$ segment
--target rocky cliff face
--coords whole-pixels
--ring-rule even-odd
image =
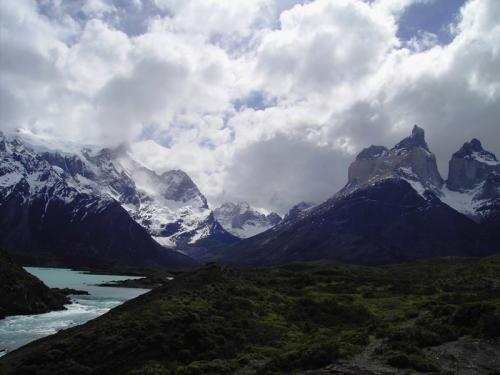
[[[494,220],[500,227],[500,220],[494,218],[499,216],[500,210],[500,163],[494,154],[488,151],[484,150],[480,141],[475,138],[470,141],[465,143],[458,151],[453,154],[449,164],[449,173],[447,182],[441,193],[441,200],[452,207],[479,222]]]
[[[273,212],[269,214],[265,214],[258,211],[245,202],[234,203],[230,202],[227,202],[214,210],[215,217],[228,232],[239,238],[248,238],[263,232],[279,223],[282,219],[279,215]]]
[[[484,150],[480,141],[476,139],[472,139],[471,141],[464,143],[460,150],[454,153],[449,163],[449,174],[447,182],[447,187],[451,190],[458,191],[462,191],[470,189],[485,181],[489,175],[495,173],[500,174],[500,164],[494,154],[488,151]]]
[[[407,180],[413,184],[419,184],[421,189],[429,189],[437,192],[443,185],[443,180],[438,172],[435,156],[429,150],[424,137],[424,130],[415,125],[410,136],[404,139],[391,149],[389,150],[383,146],[371,146],[363,150],[349,167],[348,172],[348,185],[349,189],[362,187],[387,178],[398,176]]]

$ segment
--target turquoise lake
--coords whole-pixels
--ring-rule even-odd
[[[67,310],[50,312],[42,314],[8,317],[0,321],[0,356],[30,342],[45,336],[53,334],[60,330],[84,323],[101,315],[128,300],[150,291],[148,289],[107,287],[95,286],[101,283],[130,279],[136,279],[141,278],[136,276],[110,275],[95,275],[69,269],[55,268],[25,267],[26,270],[37,277],[50,287],[69,288],[88,291],[89,295],[71,295],[72,304],[66,305]]]

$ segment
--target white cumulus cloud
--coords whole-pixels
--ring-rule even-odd
[[[415,122],[426,129],[429,146],[436,154],[444,176],[451,153],[472,137],[481,139],[485,147],[500,155],[500,3],[496,0],[469,0],[459,11],[453,25],[442,25],[452,31],[451,42],[443,44],[435,34],[421,29],[408,41],[397,36],[405,12],[417,4],[432,7],[434,0],[260,0],[252,1],[102,0],[65,2],[57,0],[0,1],[0,129],[7,131],[23,128],[81,142],[111,144],[129,140],[138,158],[158,171],[179,167],[189,173],[213,205],[234,198],[281,213],[299,200],[320,201],[329,197],[345,183],[348,164],[359,150],[373,143],[390,146],[408,133]]]

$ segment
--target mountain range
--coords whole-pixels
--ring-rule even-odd
[[[438,170],[435,157],[427,145],[423,129],[414,126],[412,134],[391,148],[373,145],[361,151],[348,169],[346,186],[320,205],[304,202],[295,205],[282,219],[277,213],[264,213],[243,202],[227,202],[212,210],[205,197],[188,175],[181,170],[172,170],[159,174],[137,160],[127,143],[110,148],[59,142],[24,132],[11,135],[0,134],[0,245],[30,262],[59,263],[67,265],[118,264],[147,266],[190,267],[199,261],[214,260],[241,265],[273,265],[296,261],[328,259],[365,264],[389,263],[440,255],[484,255],[498,251],[500,212],[500,164],[494,154],[483,149],[480,141],[473,139],[451,156],[447,181],[443,179]]]
[[[238,211],[226,212],[222,222],[227,225],[227,230],[215,218],[214,213],[222,214],[228,203],[213,211],[209,207],[206,198],[187,174],[181,170],[172,170],[159,174],[146,167],[135,158],[129,145],[124,143],[112,148],[63,142],[22,131],[11,135],[0,134],[0,155],[2,162],[0,169],[0,244],[31,262],[36,261],[77,265],[102,263],[136,265],[159,265],[173,267],[191,266],[197,263],[183,254],[194,254],[201,249],[196,243],[232,243],[243,237],[262,232],[282,220],[277,214],[264,215],[247,205]]]
[[[492,153],[484,150],[478,140],[467,142],[451,158],[448,180],[444,181],[438,170],[435,157],[428,148],[423,130],[415,125],[412,134],[390,149],[383,146],[371,146],[361,151],[348,169],[348,183],[327,201],[310,209],[296,219],[285,221],[263,233],[235,244],[225,249],[218,255],[218,259],[227,263],[252,266],[275,265],[298,261],[310,261],[324,259],[371,265],[398,262],[434,256],[479,256],[499,252],[500,214],[500,164]]]

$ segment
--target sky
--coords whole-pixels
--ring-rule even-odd
[[[484,147],[500,156],[500,0],[163,0],[20,0],[14,1],[0,0],[0,130],[11,132],[19,128],[75,142],[114,145],[128,140],[137,158],[157,172],[181,168],[190,175],[213,206],[226,201],[246,201],[256,207],[284,214],[293,204],[305,200],[319,203],[331,196],[346,183],[348,166],[360,150],[374,143],[390,147],[410,133],[414,123],[425,129],[429,147],[436,155],[441,173],[446,178],[450,155],[471,138],[480,138]]]

